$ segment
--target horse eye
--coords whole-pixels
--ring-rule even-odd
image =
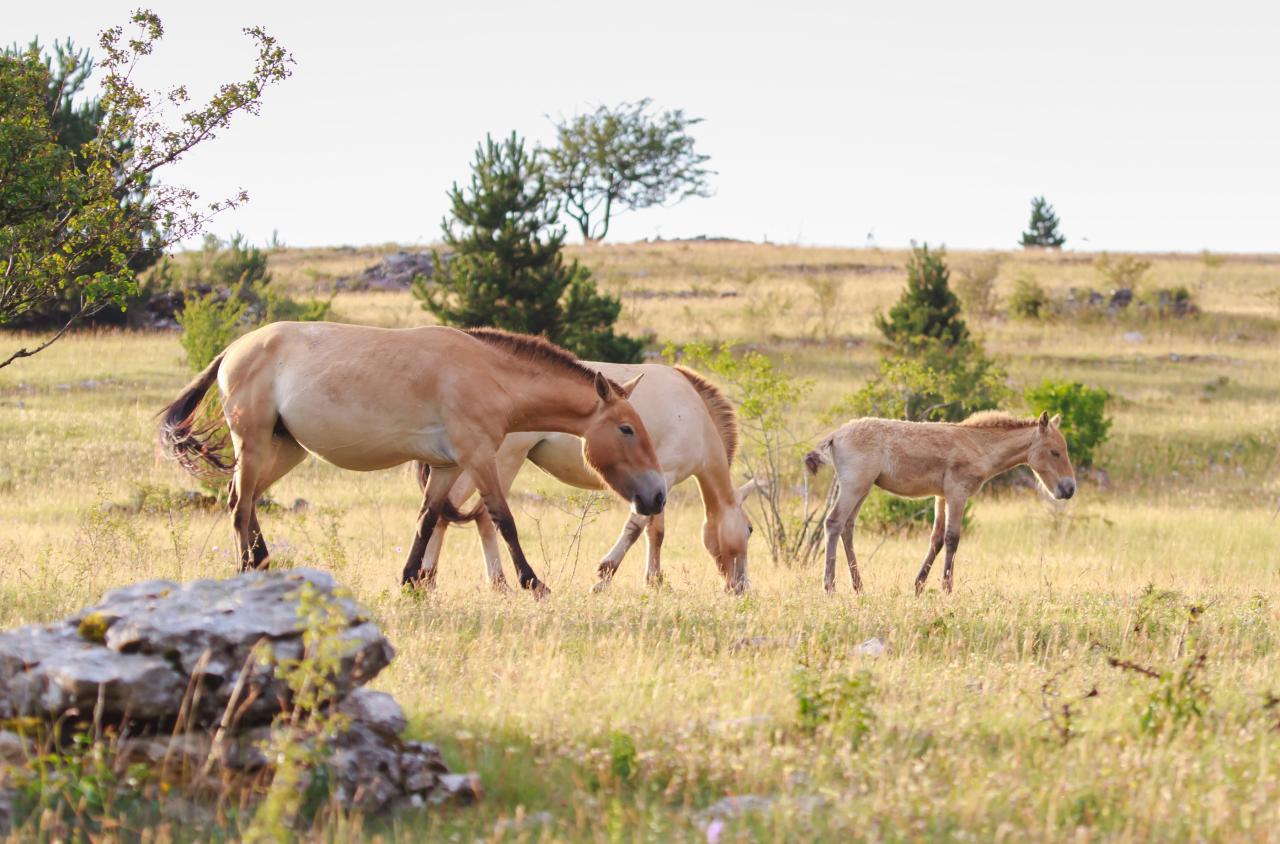
[[[1051,455],[1055,458],[1059,458],[1062,456],[1060,451],[1055,450],[1051,450]]]
[[[618,430],[625,436],[629,437],[634,436],[635,432],[633,427],[628,424],[624,424],[619,426]]]

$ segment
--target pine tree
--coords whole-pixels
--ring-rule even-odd
[[[912,255],[907,264],[907,287],[886,316],[877,314],[876,323],[884,336],[898,351],[907,351],[923,342],[935,341],[948,348],[968,345],[969,331],[961,315],[961,303],[949,285],[949,271],[945,263],[945,249],[932,250],[925,244],[913,247]]]
[[[565,229],[555,227],[560,208],[550,198],[543,167],[534,155],[526,152],[523,141],[514,134],[500,143],[488,137],[478,146],[467,191],[455,184],[450,192],[451,218],[442,222],[445,243],[452,255],[446,262],[438,253],[432,255],[436,271],[430,281],[418,279],[413,292],[442,323],[464,327],[494,326],[508,330],[541,335],[587,359],[629,362],[640,360],[643,342],[614,332],[613,327],[621,311],[621,300],[599,291],[586,268],[574,261],[566,263],[561,252]]]
[[[1032,199],[1032,208],[1029,228],[1021,235],[1021,245],[1025,248],[1061,248],[1065,242],[1065,237],[1058,231],[1059,221],[1052,206],[1041,196]]]

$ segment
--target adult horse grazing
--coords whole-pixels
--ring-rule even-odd
[[[836,541],[842,536],[853,589],[862,589],[851,537],[859,509],[873,485],[899,496],[911,498],[935,497],[935,516],[929,548],[915,582],[916,595],[922,592],[934,560],[944,543],[947,547],[943,576],[943,591],[952,592],[954,557],[958,546],[966,501],[992,476],[1027,463],[1046,490],[1059,499],[1071,499],[1077,488],[1065,440],[1059,429],[1060,417],[1042,413],[1039,418],[1019,419],[1000,411],[980,412],[959,423],[926,423],[867,418],[852,420],[827,437],[804,458],[807,469],[813,475],[829,457],[835,468],[840,493],[826,522],[827,537],[825,587],[829,593],[835,590]]]
[[[755,486],[753,481],[735,490],[730,471],[738,440],[737,417],[730,403],[715,386],[690,369],[653,364],[636,365],[583,362],[614,381],[643,379],[629,398],[651,437],[669,489],[690,477],[696,478],[704,506],[703,543],[724,578],[727,592],[740,592],[747,588],[747,542],[752,529],[742,505]],[[552,431],[509,434],[495,457],[502,490],[506,495],[525,459],[563,482],[583,489],[601,489],[600,477],[584,462],[580,440],[571,435]],[[661,547],[664,536],[664,514],[631,514],[616,543],[599,564],[596,591],[607,588],[629,548],[647,531],[648,557],[646,580],[651,586],[661,583]],[[486,578],[494,588],[506,588],[496,534],[487,513],[479,512],[476,518],[486,563]],[[447,519],[438,525],[428,545],[422,571],[427,582],[434,582]],[[466,476],[456,483],[450,497],[453,508],[461,508],[473,491],[471,481]],[[424,483],[429,474],[420,468],[419,480]]]
[[[422,554],[441,515],[463,519],[448,506],[448,493],[463,471],[469,475],[510,550],[521,586],[542,595],[546,590],[525,559],[494,461],[506,434],[518,431],[559,431],[581,437],[584,462],[644,516],[662,512],[667,490],[649,435],[627,399],[637,382],[620,386],[585,366],[569,353],[541,339],[489,329],[460,330],[438,327],[393,330],[331,323],[280,322],[255,330],[229,345],[162,413],[160,440],[166,454],[192,472],[232,474],[230,506],[244,569],[266,566],[268,554],[256,517],[256,499],[310,453],[348,470],[371,471],[419,460],[433,467],[402,582],[418,583]],[[233,465],[217,457],[213,430],[199,428],[194,418],[203,397],[216,378],[235,455]]]

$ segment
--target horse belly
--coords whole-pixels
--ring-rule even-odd
[[[409,415],[391,412],[391,408],[377,408],[344,406],[327,403],[322,406],[312,406],[313,402],[303,399],[290,402],[280,408],[281,419],[291,435],[309,452],[341,468],[359,471],[370,471],[389,468],[414,460],[421,460],[433,466],[455,465],[456,456],[442,420],[415,420]]]

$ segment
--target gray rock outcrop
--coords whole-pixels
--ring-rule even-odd
[[[366,613],[326,573],[303,569],[245,574],[232,579],[189,582],[148,581],[108,592],[99,603],[54,624],[29,626],[0,633],[0,722],[58,724],[69,734],[76,724],[109,725],[121,738],[115,748],[120,769],[139,762],[152,766],[179,765],[194,792],[202,781],[217,783],[244,773],[261,780],[279,717],[293,708],[292,689],[277,667],[303,658],[309,606],[325,606],[325,649],[331,655],[324,671],[332,690],[328,710],[340,715],[337,735],[302,737],[303,742],[327,741],[327,779],[338,802],[367,813],[446,800],[473,801],[481,792],[475,775],[451,775],[434,745],[401,739],[407,719],[391,695],[362,688],[393,660],[394,649]],[[27,737],[0,730],[0,783],[23,777],[22,761],[32,758]],[[9,798],[0,787],[0,823],[6,820]]]

